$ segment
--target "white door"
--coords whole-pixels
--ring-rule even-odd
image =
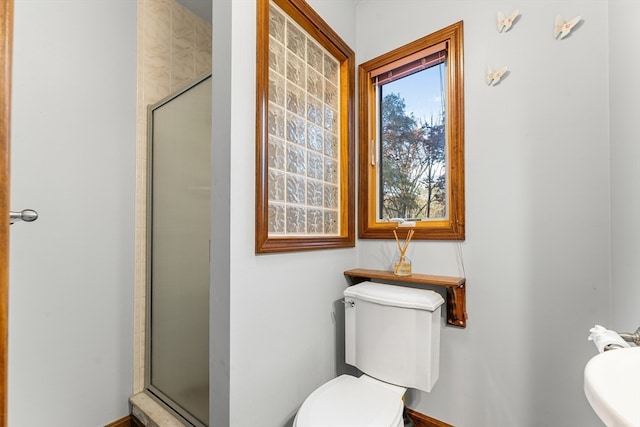
[[[133,390],[133,319],[135,264],[135,226],[136,22],[136,1],[39,0],[14,0],[11,137],[11,209],[35,208],[39,214],[38,221],[11,225],[9,313],[8,392],[8,425],[15,426],[83,427],[108,424],[129,414],[128,399]]]

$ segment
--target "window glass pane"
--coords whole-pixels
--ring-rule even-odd
[[[446,114],[446,81],[445,62],[378,86],[379,157],[379,219],[416,219],[423,220],[436,219],[440,220],[447,217],[447,152],[445,132]]]
[[[272,4],[270,8],[271,22],[277,22],[270,34],[268,123],[269,129],[269,234],[282,236],[295,235],[327,235],[334,236],[339,234],[339,213],[340,153],[337,143],[340,132],[340,85],[339,62],[296,23],[282,12],[277,6]]]

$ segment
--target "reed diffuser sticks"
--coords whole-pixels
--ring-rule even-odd
[[[398,261],[395,262],[393,270],[394,274],[400,276],[406,276],[411,275],[411,264],[410,260],[406,256],[406,251],[413,236],[415,230],[410,229],[405,239],[403,244],[401,244],[397,234],[396,230],[393,230],[400,256],[399,257]]]
[[[396,232],[396,230],[393,230],[399,252],[400,252],[400,256],[405,256],[408,246],[412,238],[414,233],[414,229],[410,229],[406,237],[403,245],[400,244],[400,241]]]

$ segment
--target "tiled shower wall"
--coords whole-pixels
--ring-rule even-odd
[[[211,68],[211,24],[205,21],[174,0],[138,0],[137,111],[136,138],[136,249],[134,335],[134,394],[144,389],[145,338],[146,252],[147,165],[147,106],[159,101],[190,83],[198,77],[210,72]]]

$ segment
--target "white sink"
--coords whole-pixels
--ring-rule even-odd
[[[607,427],[640,427],[640,347],[628,347],[630,348],[617,349],[606,351],[595,356],[587,363],[584,373],[584,392],[593,409]]]

